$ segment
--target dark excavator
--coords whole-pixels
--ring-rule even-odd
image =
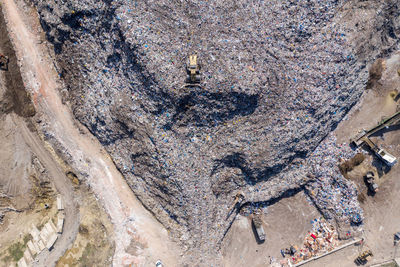
[[[0,70],[8,70],[8,65],[9,61],[8,57],[2,54],[0,54]]]

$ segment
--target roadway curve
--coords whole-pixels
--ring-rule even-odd
[[[14,114],[13,115],[13,120],[16,126],[16,128],[21,134],[24,140],[31,150],[38,158],[47,171],[53,182],[58,192],[62,195],[65,205],[64,213],[65,213],[63,232],[59,237],[50,253],[47,249],[40,253],[35,262],[34,266],[55,266],[59,258],[63,256],[68,247],[72,244],[75,239],[78,232],[80,219],[79,216],[79,209],[76,200],[76,195],[69,179],[65,175],[59,165],[45,148],[42,140],[38,137],[36,133],[31,132],[22,118]]]
[[[177,266],[182,251],[170,238],[167,231],[162,226],[141,204],[130,189],[123,177],[118,171],[112,161],[99,142],[84,128],[78,129],[79,124],[71,115],[71,111],[67,106],[62,104],[59,91],[63,86],[58,79],[58,75],[53,67],[53,61],[45,52],[47,47],[42,44],[37,31],[39,27],[37,20],[31,21],[32,17],[24,15],[13,0],[0,0],[12,42],[21,68],[21,72],[27,91],[31,93],[37,111],[43,123],[38,125],[39,129],[47,134],[49,141],[59,149],[70,166],[78,171],[79,176],[87,182],[110,217],[114,228],[115,244],[115,252],[112,265],[119,266],[133,264],[137,266],[151,266],[159,258],[168,266]]]

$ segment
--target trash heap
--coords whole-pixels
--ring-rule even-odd
[[[312,200],[327,219],[334,219],[339,223],[351,224],[357,226],[363,222],[363,212],[357,200],[357,190],[354,183],[344,178],[338,167],[339,159],[347,160],[355,156],[356,152],[351,149],[349,145],[345,143],[340,145],[337,144],[334,135],[330,134],[317,148],[308,160],[308,165],[312,167],[312,172],[315,177],[315,181],[306,185],[307,192]]]
[[[218,261],[218,248],[237,213],[229,210],[237,191],[244,191],[248,202],[262,202],[278,197],[288,190],[299,188],[313,179],[306,175],[314,172],[309,166],[315,166],[317,180],[308,186],[312,200],[326,215],[342,217],[352,222],[361,221],[362,213],[354,202],[354,187],[337,174],[334,143],[327,143],[313,153],[320,143],[358,100],[368,79],[366,65],[371,59],[365,56],[360,60],[351,42],[354,23],[349,23],[349,27],[340,23],[341,8],[349,1],[326,0],[294,1],[182,1],[80,0],[61,1],[33,0],[48,40],[54,47],[57,70],[65,85],[61,92],[78,120],[87,127],[106,149],[134,192],[142,202],[186,249],[184,261],[191,261],[191,265],[210,265]],[[196,53],[202,66],[202,88],[183,89],[187,56]],[[390,19],[395,13],[385,13],[375,15]],[[380,53],[380,45],[372,45],[371,52]],[[368,48],[369,38],[363,43]]]
[[[280,261],[281,266],[289,266],[289,260],[291,264],[296,264],[300,262],[322,254],[323,254],[332,250],[338,246],[340,242],[338,239],[338,234],[333,226],[324,219],[322,218],[311,220],[312,230],[308,232],[304,239],[304,241],[301,248],[297,248],[295,253],[288,258]],[[282,253],[283,257],[285,255]]]

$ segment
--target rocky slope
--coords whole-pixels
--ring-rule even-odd
[[[312,166],[307,165],[308,157],[358,100],[368,79],[366,67],[371,60],[396,48],[399,34],[399,4],[394,1],[305,1],[227,1],[111,1],[75,0],[67,1],[32,0],[38,10],[47,38],[54,46],[60,76],[65,82],[66,88],[62,91],[65,101],[70,103],[75,116],[101,141],[139,199],[187,248],[188,257],[202,252],[203,257],[194,258],[200,263],[213,261],[217,247],[236,214],[227,208],[233,204],[233,197],[239,190],[245,193],[247,202],[263,202],[278,197],[289,189],[297,188],[309,183],[313,173]],[[183,89],[187,56],[194,52],[198,54],[202,64],[202,88]],[[324,204],[315,200],[323,212]]]

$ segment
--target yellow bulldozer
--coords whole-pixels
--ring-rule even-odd
[[[373,255],[372,251],[369,249],[359,254],[359,256],[355,259],[355,263],[358,265],[364,265],[370,260]]]
[[[198,62],[197,55],[195,54],[189,56],[189,64],[188,64],[186,69],[187,71],[187,76],[185,84],[185,87],[199,87],[200,85],[201,78],[200,73],[201,66],[200,65]]]

